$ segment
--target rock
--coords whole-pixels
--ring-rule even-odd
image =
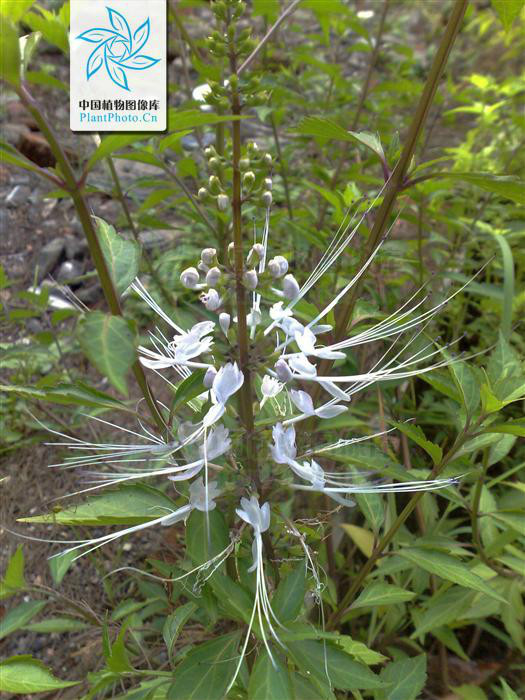
[[[94,304],[102,299],[102,290],[100,285],[97,281],[89,286],[83,287],[75,291],[75,296],[87,305]]]
[[[40,281],[50,273],[58,264],[64,253],[65,247],[65,238],[54,238],[41,249],[36,261],[38,281]]]
[[[66,236],[65,239],[65,253],[68,260],[79,260],[86,256],[88,252],[88,244],[84,237]]]
[[[55,167],[56,161],[46,140],[41,134],[36,132],[27,131],[21,135],[18,145],[18,150],[31,161],[42,167]]]
[[[31,192],[30,188],[24,185],[15,185],[10,191],[6,197],[5,201],[7,206],[14,208],[26,204],[30,196]]]
[[[56,280],[62,283],[66,283],[74,280],[79,277],[83,274],[83,265],[77,261],[71,260],[67,260],[61,264],[56,275]]]
[[[139,233],[139,239],[141,243],[146,251],[152,250],[163,251],[170,248],[175,242],[179,234],[178,231],[170,229],[165,230],[159,229],[160,230],[144,231]]]
[[[190,134],[185,136],[181,138],[181,144],[183,149],[187,151],[192,151],[197,150],[201,147],[198,141],[194,136]],[[208,132],[203,134],[202,139],[203,148],[215,143],[216,138],[214,133]]]

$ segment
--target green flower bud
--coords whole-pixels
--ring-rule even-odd
[[[221,183],[219,179],[216,175],[212,175],[209,179],[209,187],[212,194],[219,194],[221,190]]]

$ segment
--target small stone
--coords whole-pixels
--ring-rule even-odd
[[[57,273],[56,276],[57,281],[62,282],[69,282],[79,277],[83,274],[83,265],[76,261],[68,260],[61,264]]]
[[[38,280],[40,281],[45,277],[56,267],[64,253],[65,243],[65,238],[54,238],[42,248],[37,258],[36,265],[38,269]]]
[[[31,193],[31,191],[29,187],[22,185],[17,185],[12,188],[6,197],[5,201],[7,206],[15,208],[24,204],[27,203]]]
[[[186,135],[181,138],[181,145],[184,150],[189,151],[194,151],[200,149],[201,145],[197,139],[192,135]],[[208,132],[202,135],[202,147],[206,148],[211,145],[215,142],[215,136],[212,132]]]
[[[87,241],[83,238],[78,238],[74,236],[65,236],[65,253],[68,260],[77,260],[81,259],[87,255],[88,251],[88,246]]]
[[[101,287],[98,282],[97,282],[89,286],[79,289],[75,291],[75,295],[83,302],[87,305],[94,304],[101,300],[102,296],[102,291]]]
[[[173,246],[178,235],[177,231],[170,229],[165,230],[159,229],[160,230],[145,231],[139,232],[139,239],[145,250],[154,250],[163,251]]]

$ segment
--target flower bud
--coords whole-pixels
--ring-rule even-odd
[[[215,248],[209,247],[211,248],[206,248],[201,251],[201,261],[205,264],[209,266],[214,262],[217,252]]]
[[[216,175],[211,175],[208,181],[210,190],[213,194],[219,194],[221,189],[221,183],[219,179]]]
[[[287,273],[288,269],[288,263],[286,259],[282,256],[278,255],[269,261],[268,265],[268,269],[271,275],[276,279],[282,277]]]
[[[213,157],[216,153],[215,149],[212,147],[210,146],[204,149],[204,155],[208,158],[209,158]]]
[[[239,168],[242,170],[247,170],[250,166],[250,159],[248,158],[241,158],[239,162]]]
[[[255,180],[255,175],[253,171],[247,171],[244,175],[242,180],[244,188],[250,189],[253,187]]]
[[[291,370],[287,363],[284,359],[278,359],[274,366],[275,371],[278,376],[279,380],[285,383],[289,382],[293,377]]]
[[[211,388],[216,375],[217,375],[217,370],[213,367],[209,367],[207,370],[203,379],[203,384],[206,389],[210,389]]]
[[[271,206],[272,200],[272,192],[268,190],[267,190],[265,191],[264,191],[261,197],[262,202],[267,208]]]
[[[271,166],[273,162],[273,161],[272,157],[270,153],[265,153],[263,158],[264,162],[267,166]]]
[[[257,153],[259,150],[257,143],[254,141],[255,142],[250,142],[248,145],[248,151],[252,153]]]
[[[208,162],[208,165],[211,170],[218,170],[220,167],[220,163],[219,159],[215,157],[211,157]]]
[[[183,286],[189,289],[195,289],[199,281],[199,273],[195,267],[190,267],[181,272],[180,279]]]
[[[219,316],[219,324],[221,329],[226,336],[228,331],[229,330],[231,319],[230,314],[226,313],[227,312],[222,312]]]
[[[264,185],[265,189],[270,190],[272,190],[273,185],[273,181],[272,178],[269,177],[264,179]]]
[[[209,269],[206,275],[206,284],[212,288],[216,287],[220,279],[221,275],[221,270],[217,267],[213,267]]]
[[[224,194],[219,194],[217,197],[217,206],[220,211],[225,211],[228,209],[230,202],[228,196]]]
[[[204,263],[201,260],[197,265],[197,269],[201,272],[205,274],[208,272],[209,268],[209,266]]]
[[[198,197],[200,201],[204,201],[208,198],[209,194],[209,193],[207,189],[203,187],[200,187],[198,191]]]
[[[243,281],[246,288],[250,290],[255,290],[258,284],[258,278],[257,273],[253,268],[252,270],[248,270],[244,273],[243,277]]]
[[[235,251],[235,245],[233,241],[229,243],[228,248],[228,258],[231,263],[233,263],[234,259]]]
[[[264,246],[259,243],[253,245],[249,252],[247,257],[247,261],[249,264],[256,263],[263,258],[264,254]]]
[[[215,289],[210,289],[207,293],[203,293],[200,298],[206,309],[210,311],[216,311],[220,307],[221,303],[221,299],[218,293]]]
[[[299,295],[300,288],[295,278],[292,274],[289,274],[284,277],[283,284],[283,292],[285,297],[291,300],[295,299]]]

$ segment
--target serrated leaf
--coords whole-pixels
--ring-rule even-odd
[[[10,557],[5,574],[0,584],[0,600],[7,598],[15,594],[18,590],[23,589],[26,585],[24,577],[24,557],[22,545],[19,545],[14,554]]]
[[[140,256],[140,246],[137,241],[125,239],[117,233],[114,227],[100,218],[95,217],[96,225],[97,235],[109,271],[117,291],[121,294],[129,287],[138,274],[139,270]]]
[[[40,661],[31,657],[30,655],[15,656],[0,662],[0,690],[10,693],[19,694],[29,694],[39,692],[48,692],[79,684],[74,681],[64,681],[57,679],[47,667]]]
[[[136,359],[135,347],[136,339],[130,323],[121,317],[94,311],[86,314],[79,322],[77,329],[77,335],[83,351],[95,366],[111,383],[122,394],[127,395],[126,375]]]
[[[371,150],[384,161],[384,153],[378,136],[368,132],[356,132],[347,130],[332,120],[322,117],[310,116],[312,117],[305,117],[296,128],[295,132],[301,135],[312,136],[328,140],[332,139],[358,143],[365,146]]]
[[[380,678],[364,665],[354,661],[345,652],[329,643],[324,643],[312,640],[288,642],[289,653],[301,671],[307,672],[321,683],[326,685],[327,679],[325,673],[325,659],[330,679],[334,687],[343,690],[368,689],[377,689],[382,687],[383,683]]]
[[[262,649],[257,658],[257,660],[251,673],[248,688],[248,697],[252,700],[294,700],[294,695],[288,670],[278,657],[274,651],[274,666],[266,650]]]
[[[415,657],[397,660],[389,664],[381,672],[381,679],[386,683],[391,684],[387,692],[382,696],[391,700],[415,700],[424,686],[426,681],[427,673],[426,669],[427,663],[426,655],[422,654]]]
[[[166,617],[162,631],[163,637],[170,659],[172,659],[173,650],[173,646],[179,635],[181,629],[197,608],[196,604],[192,602],[188,602],[178,608],[172,613]]]
[[[433,574],[464,587],[476,590],[500,601],[506,601],[480,577],[472,572],[465,563],[445,553],[421,548],[405,548],[398,551],[398,554],[412,563]]]
[[[470,591],[457,586],[453,586],[444,592],[433,595],[427,603],[427,607],[422,613],[417,615],[415,629],[412,638],[417,638],[435,629],[449,624],[459,619],[462,619],[461,615],[466,611],[474,598],[475,594]]]
[[[361,593],[352,605],[353,609],[358,608],[397,604],[413,599],[416,595],[416,593],[401,588],[397,586],[381,582],[374,582],[367,586]]]
[[[136,484],[121,487],[96,496],[92,496],[84,502],[50,514],[33,516],[19,519],[20,522],[33,522],[54,523],[68,525],[97,526],[102,525],[133,525],[143,523],[160,517],[170,511],[174,511],[177,507],[175,503],[160,491],[143,484]]]
[[[47,601],[28,601],[21,603],[13,609],[9,610],[2,620],[0,628],[0,639],[2,639],[18,629],[24,626],[45,607]]]
[[[303,560],[293,568],[281,581],[271,601],[272,607],[279,621],[284,622],[295,620],[301,610],[306,592],[306,568],[305,563]]]
[[[434,465],[438,465],[441,461],[443,456],[441,447],[433,443],[426,438],[420,426],[415,425],[408,423],[398,423],[392,421],[392,424],[399,430],[406,435],[424,450],[432,459]]]
[[[223,700],[227,687],[234,673],[238,661],[237,650],[240,638],[240,631],[232,634],[222,636],[212,641],[203,643],[190,651],[185,658],[174,670],[174,676],[177,680],[168,688],[167,700]]]

